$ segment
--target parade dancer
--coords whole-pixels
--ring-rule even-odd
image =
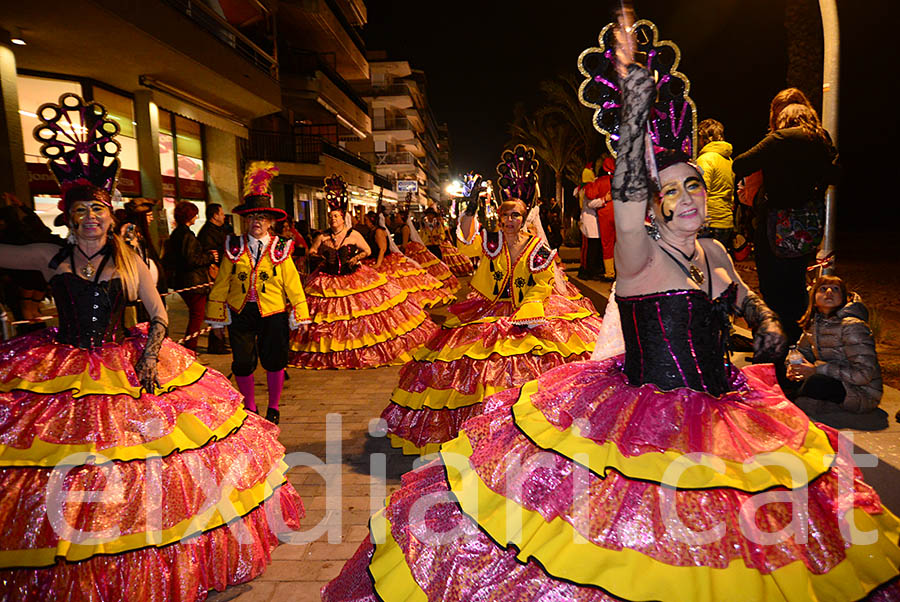
[[[310,322],[308,307],[301,280],[292,258],[293,243],[291,239],[274,236],[269,233],[274,223],[287,217],[286,211],[272,206],[272,195],[269,189],[270,181],[278,172],[277,166],[268,162],[252,162],[245,173],[243,203],[233,209],[233,213],[243,217],[245,234],[241,236],[228,235],[225,246],[225,256],[207,302],[207,322],[216,327],[227,326],[233,354],[232,369],[247,410],[258,413],[255,397],[254,371],[260,363],[266,372],[268,395],[267,420],[277,425],[280,420],[280,402],[288,360],[290,332]]]
[[[397,213],[401,223],[395,235],[404,254],[427,270],[433,276],[442,282],[441,290],[448,303],[453,300],[460,286],[459,282],[447,265],[428,249],[416,228],[410,213],[411,194],[408,192],[405,203],[399,205]]]
[[[519,146],[513,151],[506,151],[498,170],[501,174],[500,183],[507,200],[499,206],[500,232],[482,231],[483,255],[471,284],[473,291],[467,299],[450,306],[451,316],[440,329],[401,371],[399,384],[382,416],[386,420],[391,444],[409,454],[436,452],[441,443],[454,437],[465,420],[480,413],[484,397],[525,382],[563,363],[587,359],[590,355],[600,326],[597,314],[557,293],[555,254],[538,238],[523,229],[528,204],[534,200],[537,164],[533,150]],[[466,231],[476,211],[481,187],[477,185],[462,221]]]
[[[0,343],[0,494],[5,508],[0,514],[0,600],[31,601],[137,600],[155,602],[204,600],[208,591],[247,581],[263,573],[281,532],[298,527],[304,511],[298,495],[284,476],[283,450],[275,427],[243,409],[240,395],[222,374],[199,364],[194,354],[166,338],[167,315],[147,266],[114,230],[112,196],[119,165],[118,125],[98,103],[86,103],[74,94],[63,94],[57,104],[41,105],[35,134],[63,193],[58,207],[71,232],[65,244],[0,245],[0,266],[40,270],[50,283],[59,313],[59,326]],[[140,299],[151,321],[128,332],[120,327],[125,304]]]
[[[776,356],[786,340],[774,315],[740,280],[725,249],[715,241],[697,241],[706,212],[703,178],[692,164],[672,154],[660,161],[658,187],[645,153],[650,143],[690,143],[690,120],[664,122],[670,111],[654,111],[653,129],[646,126],[661,86],[660,101],[675,112],[692,111],[683,95],[687,85],[665,86],[678,64],[660,56],[655,27],[645,21],[621,26],[635,35],[653,71],[631,63],[633,41],[620,52],[621,100],[601,104],[599,111],[622,105],[613,193],[617,231],[618,302],[625,355],[561,366],[524,385],[486,400],[484,414],[467,422],[459,437],[441,448],[441,459],[404,476],[403,486],[370,521],[372,534],[323,592],[324,601],[501,600],[720,602],[724,600],[802,602],[900,600],[898,521],[864,482],[834,430],[811,423],[778,389],[771,364],[736,370],[726,356],[729,311],[738,310],[753,327],[758,356]],[[610,66],[616,55],[601,48],[584,52],[582,94],[593,100],[601,96],[589,87],[617,80]],[[658,223],[659,239],[649,236],[643,225],[648,209]],[[607,49],[613,33],[608,27],[600,37]]]
[[[329,208],[330,230],[318,236],[310,249],[310,257],[319,259],[319,264],[310,275],[305,286],[310,305],[312,323],[295,334],[292,340],[291,366],[308,369],[358,369],[400,364],[408,360],[414,350],[422,346],[437,328],[423,309],[412,300],[407,292],[384,275],[361,263],[370,253],[370,247],[361,234],[347,224],[348,195],[346,183],[337,174],[325,179],[324,191]]]
[[[380,211],[369,211],[366,216],[369,233],[365,238],[371,250],[371,255],[362,262],[391,279],[409,294],[410,299],[423,308],[429,308],[447,302],[441,290],[443,284],[418,264],[404,255],[396,245],[385,225],[384,214]]]

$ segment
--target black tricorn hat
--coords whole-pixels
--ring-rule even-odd
[[[273,219],[280,220],[287,218],[287,211],[272,206],[272,197],[269,195],[249,195],[244,197],[244,202],[233,209],[232,213],[240,215],[245,215],[253,213],[262,213],[269,214]]]

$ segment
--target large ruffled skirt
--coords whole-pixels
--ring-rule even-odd
[[[474,272],[474,267],[470,258],[459,251],[456,246],[446,241],[442,241],[440,245],[444,263],[448,266],[454,276],[459,277],[471,276]]]
[[[853,446],[829,428],[814,424],[779,391],[771,365],[757,365],[732,374],[735,390],[718,397],[686,389],[663,392],[653,385],[631,386],[625,381],[620,356],[600,362],[590,361],[562,366],[527,384],[485,400],[483,414],[468,421],[459,437],[441,447],[440,459],[404,476],[403,486],[370,521],[373,540],[367,538],[336,579],[323,588],[323,600],[363,602],[419,600],[517,602],[527,600],[602,602],[610,601],[729,602],[900,600],[898,581],[900,520],[884,508],[848,455]]]
[[[359,369],[401,364],[409,360],[412,352],[422,346],[437,329],[424,310],[409,298],[409,294],[384,275],[362,264],[353,274],[331,275],[321,272],[312,275],[304,286],[312,323],[298,329],[292,336],[289,364],[294,367],[309,369]]]
[[[169,340],[164,341],[157,361],[161,389],[150,395],[141,389],[133,369],[147,339],[143,328],[120,344],[106,344],[92,351],[54,342],[55,328],[0,344],[0,567],[0,600],[87,600],[192,601],[206,599],[207,591],[245,582],[263,573],[280,536],[298,528],[304,512],[300,497],[285,478],[284,448],[278,443],[278,427],[244,410],[241,396],[222,374],[197,363],[193,354]]]
[[[427,249],[423,244],[412,241],[408,241],[403,247],[404,254],[426,269],[430,274],[442,282],[442,292],[446,295],[455,296],[460,287],[459,281],[453,274],[448,266]]]
[[[491,303],[474,290],[467,299],[450,307],[454,314],[401,371],[399,383],[381,417],[386,420],[390,442],[408,454],[427,454],[438,450],[440,444],[455,437],[465,421],[481,412],[481,402],[485,397],[512,387],[519,386],[547,371],[568,362],[589,359],[602,321],[597,315],[559,295],[553,293],[544,303],[546,321],[530,328],[513,324],[510,320],[516,309],[508,302]]]
[[[364,260],[365,265],[385,275],[408,293],[410,299],[423,308],[428,308],[451,302],[454,297],[446,292],[443,287],[443,283],[429,273],[417,263],[401,253],[394,252],[385,256],[379,269],[374,267],[375,259],[371,258]]]

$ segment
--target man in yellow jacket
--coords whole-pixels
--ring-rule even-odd
[[[280,417],[279,404],[284,381],[284,371],[288,361],[290,331],[309,322],[309,312],[299,273],[291,258],[293,240],[270,235],[269,230],[276,221],[287,216],[284,211],[271,206],[271,195],[268,191],[268,182],[277,172],[273,164],[253,163],[245,177],[245,202],[232,211],[244,217],[245,235],[231,236],[226,240],[224,257],[207,303],[206,321],[215,326],[228,326],[233,356],[232,369],[247,410],[257,412],[254,393],[254,372],[259,362],[267,372],[268,397],[267,419],[278,425]],[[268,170],[268,178],[258,172]]]
[[[700,237],[709,237],[717,239],[730,251],[734,228],[734,173],[732,169],[732,145],[724,140],[724,125],[713,119],[705,119],[698,125],[698,141],[701,149],[696,162],[701,167],[707,190],[707,224]]]

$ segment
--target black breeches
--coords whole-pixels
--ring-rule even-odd
[[[282,312],[261,318],[258,303],[247,303],[240,313],[232,314],[232,322],[228,328],[233,353],[232,372],[237,376],[247,376],[252,374],[260,362],[266,371],[274,372],[285,369],[288,359],[290,331],[288,313]]]

